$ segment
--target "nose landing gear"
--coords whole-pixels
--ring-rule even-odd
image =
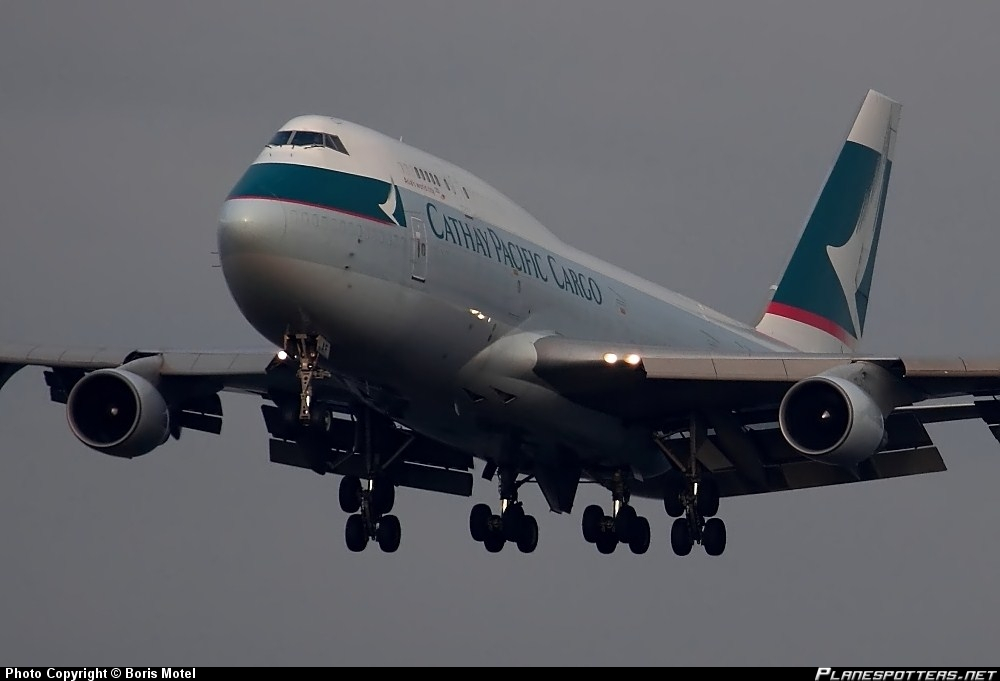
[[[329,342],[321,336],[312,334],[285,335],[284,344],[284,353],[297,359],[299,366],[296,375],[300,384],[300,395],[299,418],[300,423],[305,426],[315,425],[312,407],[313,389],[313,380],[322,380],[330,377],[330,373],[318,365],[320,357],[329,357],[330,347]],[[317,417],[322,421],[323,413],[317,413]]]

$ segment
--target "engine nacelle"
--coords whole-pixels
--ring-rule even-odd
[[[139,375],[120,368],[94,370],[78,381],[70,392],[67,401],[67,418],[72,432],[81,442],[97,451],[117,457],[132,458],[148,453],[166,441],[170,433],[170,420],[169,409],[163,396],[151,382]]]
[[[839,376],[820,375],[797,382],[786,394],[779,407],[779,427],[787,442],[800,453],[814,460],[841,465],[854,465],[869,458],[883,447],[887,439],[883,412],[874,399],[855,383]]]

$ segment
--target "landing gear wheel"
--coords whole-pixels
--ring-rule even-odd
[[[631,532],[631,536],[628,542],[629,547],[632,553],[639,555],[644,554],[648,549],[650,545],[651,533],[649,522],[645,517],[638,516],[632,521]]]
[[[383,480],[379,480],[374,486],[372,492],[375,512],[379,515],[384,515],[390,513],[394,505],[395,493],[395,486],[391,481]]]
[[[369,538],[365,525],[364,520],[360,514],[353,514],[348,517],[345,529],[345,538],[347,547],[350,551],[355,552],[363,551],[368,542]]]
[[[707,554],[711,556],[719,556],[725,551],[727,537],[725,523],[719,518],[714,517],[707,520],[704,527],[702,537],[702,542]]]
[[[331,427],[333,418],[330,410],[325,408],[315,408],[310,410],[308,425],[318,433],[328,433]]]
[[[523,553],[532,553],[538,545],[538,525],[536,519],[530,515],[524,515],[520,521],[519,535],[516,541],[517,548]]]
[[[588,543],[596,543],[601,531],[601,523],[604,516],[603,511],[598,505],[590,505],[585,508],[582,519],[582,524],[583,536]]]
[[[507,541],[516,542],[521,534],[522,525],[526,516],[522,506],[519,504],[510,504],[502,516],[502,527],[504,536]]]
[[[501,521],[499,516],[495,515],[491,517],[489,530],[483,542],[487,551],[491,553],[497,553],[502,550],[506,541],[502,529],[499,529]]]
[[[614,528],[618,541],[622,543],[628,543],[633,531],[638,516],[634,508],[627,505],[620,507],[614,519]]]
[[[608,516],[604,516],[602,523],[603,526],[595,542],[599,552],[606,555],[613,553],[619,542],[613,528],[612,519]]]
[[[705,478],[698,483],[698,492],[696,498],[696,508],[699,514],[703,517],[708,518],[717,514],[719,507],[720,499],[718,487],[716,481],[709,478]]]
[[[682,496],[685,486],[685,481],[678,475],[670,474],[666,480],[663,500],[666,513],[673,518],[678,518],[684,515],[685,510]]]
[[[470,515],[470,533],[473,539],[478,542],[483,542],[486,538],[490,530],[489,524],[492,513],[490,507],[485,504],[480,503],[473,506]]]
[[[675,554],[679,556],[686,556],[691,552],[693,545],[693,540],[690,526],[686,518],[678,518],[672,523],[671,534],[671,545]]]
[[[341,479],[339,490],[339,501],[341,509],[346,513],[350,514],[355,513],[360,509],[362,496],[360,480],[356,477],[352,476],[346,476]]]
[[[400,523],[397,517],[393,515],[386,515],[381,518],[376,534],[376,540],[382,550],[387,553],[392,553],[396,551],[400,545],[401,533],[401,528]]]

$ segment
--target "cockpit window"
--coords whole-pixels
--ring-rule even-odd
[[[278,131],[274,136],[269,142],[269,146],[280,146],[288,144],[292,133],[291,131]]]
[[[267,145],[274,146],[290,145],[300,147],[306,147],[323,146],[344,154],[350,155],[339,136],[320,132],[308,131],[278,131]]]
[[[291,141],[292,146],[324,146],[323,133],[308,131],[295,131]]]
[[[348,154],[347,150],[338,136],[329,134],[324,134],[325,146],[344,154]]]

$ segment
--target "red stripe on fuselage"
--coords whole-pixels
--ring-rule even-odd
[[[857,341],[851,334],[837,324],[821,316],[799,308],[778,302],[771,302],[767,308],[766,313],[794,320],[818,329],[836,338],[849,347],[853,347]]]

